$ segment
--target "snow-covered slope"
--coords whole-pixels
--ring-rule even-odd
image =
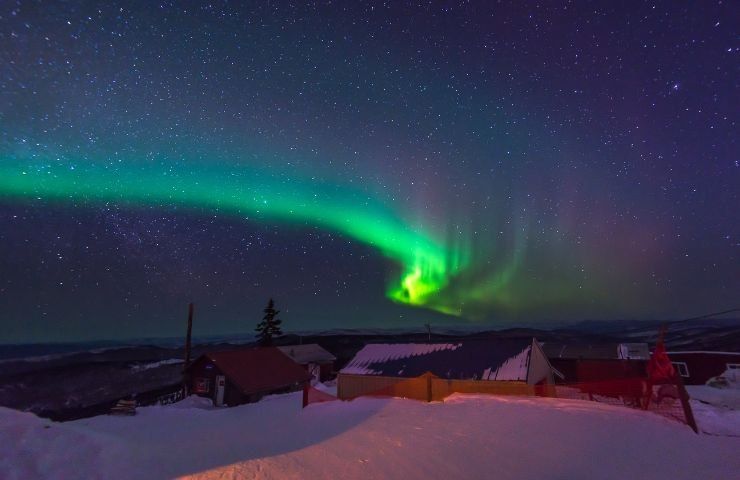
[[[299,478],[400,478],[406,480],[435,478],[560,479],[730,479],[740,471],[740,438],[693,434],[690,428],[649,413],[594,403],[552,399],[454,395],[442,403],[424,403],[411,400],[362,398],[351,402],[328,402],[300,409],[300,393],[269,397],[259,403],[227,409],[214,409],[200,399],[192,398],[173,406],[141,408],[135,417],[102,416],[59,425],[28,414],[0,408],[0,470],[4,479],[63,478],[168,478],[190,475],[200,478],[249,478],[272,479]]]

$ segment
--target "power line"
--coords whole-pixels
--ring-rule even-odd
[[[723,311],[711,313],[707,314],[686,319],[670,322],[667,323],[679,323],[692,321],[711,317],[735,312],[740,312],[740,307],[735,308]]]

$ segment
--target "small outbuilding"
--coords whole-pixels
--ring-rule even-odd
[[[334,363],[337,358],[318,344],[303,344],[301,345],[293,345],[277,347],[280,351],[305,368],[312,376],[312,384],[325,381],[330,379],[334,371]]]
[[[572,359],[607,360],[650,360],[650,355],[648,343],[579,343],[575,342],[569,343],[545,342],[542,346],[549,359],[553,360],[557,358]]]
[[[300,390],[311,378],[310,374],[300,365],[274,347],[257,347],[235,350],[206,353],[197,358],[186,370],[189,385],[191,393],[211,398],[216,406],[231,406],[259,401],[264,395]]]
[[[595,382],[633,378],[644,378],[647,374],[646,369],[650,354],[647,343],[580,343],[576,342],[566,343],[548,342],[543,345],[543,349],[552,365],[563,374],[562,382],[566,383]]]

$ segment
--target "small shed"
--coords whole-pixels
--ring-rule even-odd
[[[547,342],[542,347],[552,365],[562,373],[564,383],[591,382],[632,378],[643,378],[647,375],[646,371],[647,363],[650,357],[648,343],[619,343],[613,342],[591,343],[572,342],[568,343]]]
[[[722,376],[729,377],[728,380],[735,382],[740,382],[740,353],[736,352],[694,351],[674,351],[668,352],[668,356],[677,372],[682,378],[684,384],[691,385],[703,385],[712,377]]]
[[[186,372],[191,393],[212,399],[215,405],[233,406],[257,401],[267,394],[287,392],[299,390],[312,378],[303,367],[292,360],[275,347],[257,347],[236,350],[205,353],[199,357],[188,367]]]
[[[301,345],[293,345],[277,347],[280,351],[305,368],[312,376],[312,384],[329,380],[334,370],[334,363],[337,358],[318,344],[303,344]]]
[[[647,343],[616,343],[612,342],[602,343],[585,343],[573,342],[569,343],[545,342],[542,346],[549,359],[561,358],[570,359],[579,359],[602,360],[616,359],[629,360],[650,360],[650,355],[649,348]]]
[[[501,339],[467,340],[451,343],[403,344],[367,344],[338,374],[338,395],[343,399],[371,393],[374,388],[382,387],[404,379],[415,378],[427,374],[443,380],[482,380],[496,382],[516,382],[523,385],[550,384],[558,373],[550,364],[536,339]]]

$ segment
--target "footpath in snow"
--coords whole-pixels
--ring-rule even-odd
[[[646,412],[582,401],[536,398],[453,395],[444,402],[426,403],[411,400],[362,398],[351,402],[328,402],[301,409],[301,393],[269,397],[256,404],[217,409],[202,399],[192,397],[175,405],[143,408],[133,417],[103,416],[60,424],[8,409],[0,409],[0,470],[3,479],[160,479],[188,476],[198,478],[319,479],[323,478],[418,479],[627,479],[731,479],[740,472],[740,437],[694,434],[689,427]],[[739,425],[724,426],[739,433]]]

